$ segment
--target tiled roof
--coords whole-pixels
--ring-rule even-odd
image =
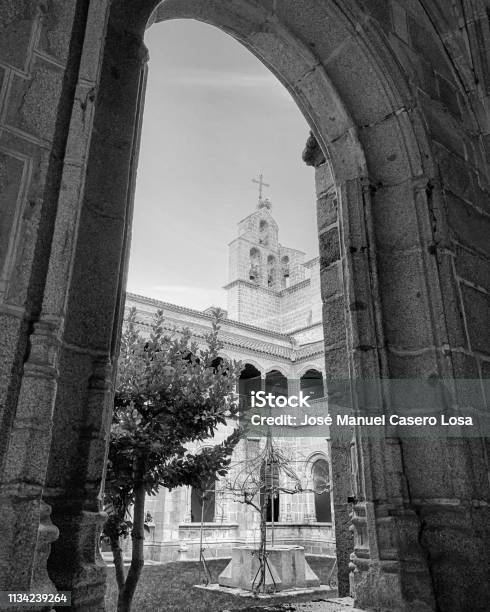
[[[293,362],[297,362],[323,354],[323,341],[313,342],[299,347],[294,345],[292,336],[271,331],[262,328],[226,319],[223,322],[224,327],[221,332],[221,339],[225,346],[234,349],[242,350],[275,357]],[[202,320],[202,326],[192,328],[192,335],[196,338],[204,338],[208,330],[209,323],[212,319],[212,315],[193,309],[130,293],[126,293],[127,302],[137,305],[138,303],[169,311],[176,314],[185,314]],[[163,326],[170,331],[180,331],[173,323]],[[261,339],[246,334],[247,331],[257,333],[268,338]],[[192,327],[192,323],[181,322],[180,330],[186,327]],[[140,321],[140,325],[148,326],[150,322]],[[283,344],[274,343],[274,339],[281,340]],[[316,324],[310,327],[317,327]]]

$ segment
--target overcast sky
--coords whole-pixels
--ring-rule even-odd
[[[274,216],[279,224],[279,239],[282,244],[303,250],[311,257],[317,255],[314,179],[313,170],[302,163],[301,156],[309,131],[308,125],[284,87],[248,50],[216,28],[190,20],[178,20],[152,25],[145,40],[150,53],[149,73],[137,183],[128,287],[129,291],[202,310],[213,303],[226,307],[226,295],[222,288],[228,278],[228,243],[237,236],[237,222],[255,210],[258,194],[257,186],[250,180],[261,172],[271,187],[264,192],[272,199]]]

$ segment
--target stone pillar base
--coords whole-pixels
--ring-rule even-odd
[[[355,595],[354,607],[362,609],[375,609],[379,612],[435,612],[436,608],[432,602],[432,589],[424,569],[419,570],[413,566],[409,571],[407,567],[404,571],[412,573],[413,582],[418,584],[418,588],[412,593],[403,594],[402,579],[400,565],[395,562],[372,562],[356,558],[354,553],[351,558],[356,562],[350,564],[351,571],[350,576],[351,590]]]

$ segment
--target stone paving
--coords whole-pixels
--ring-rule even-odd
[[[353,607],[353,598],[326,598],[315,601],[295,604],[290,603],[275,605],[268,607],[255,607],[247,608],[245,612],[286,612],[359,612],[363,612]],[[220,612],[232,612],[227,610],[223,610]]]

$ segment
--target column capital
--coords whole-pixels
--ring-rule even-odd
[[[325,163],[326,159],[324,154],[319,145],[317,140],[311,131],[306,143],[305,148],[302,154],[302,158],[306,165],[315,167],[316,168]]]

